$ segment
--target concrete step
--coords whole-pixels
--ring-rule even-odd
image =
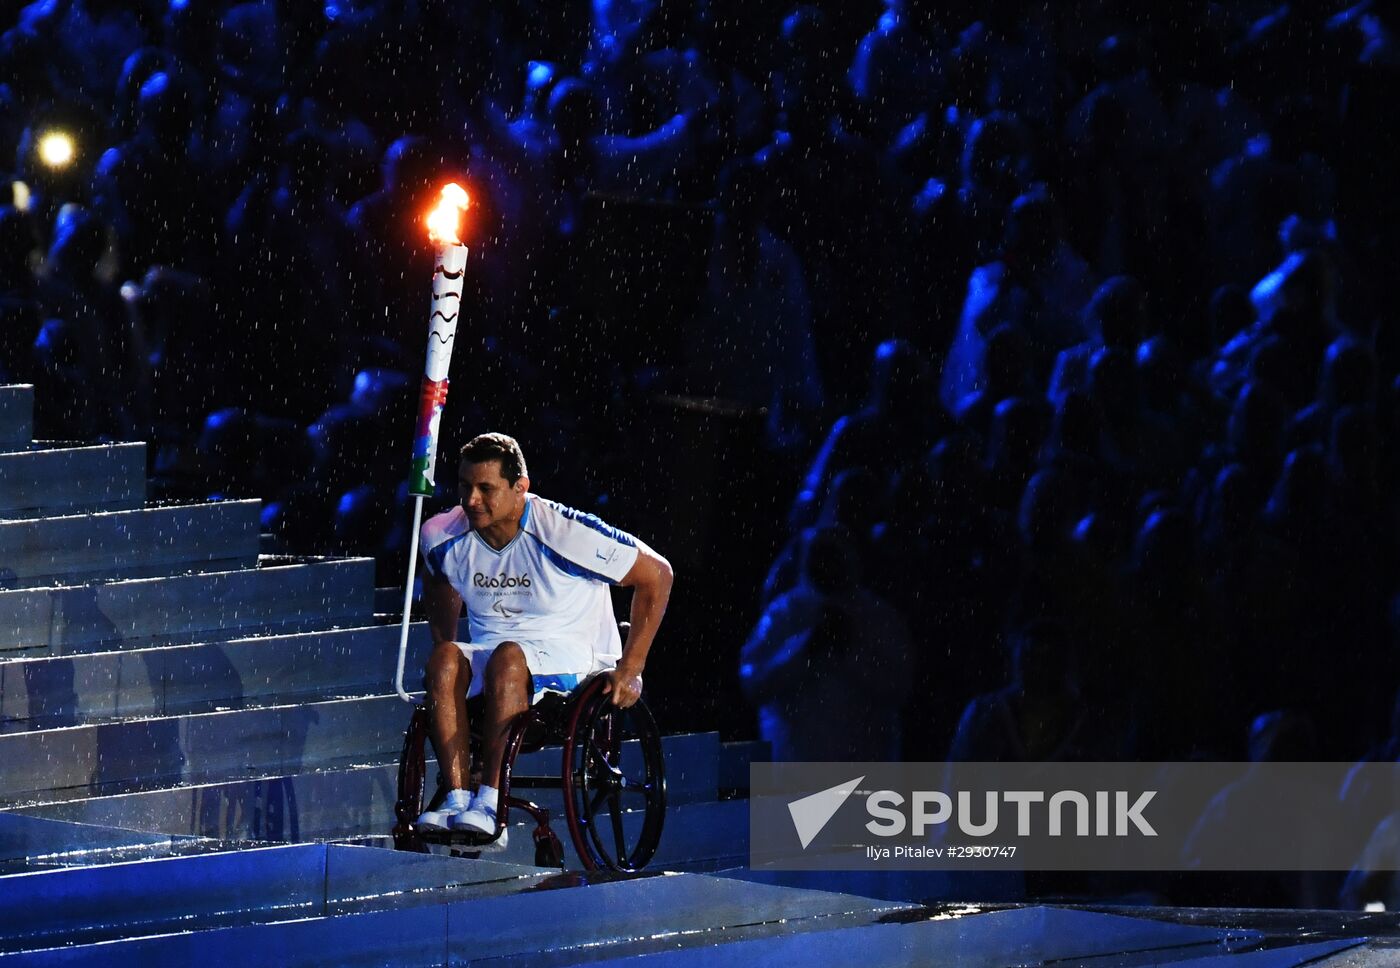
[[[156,576],[184,572],[240,569],[254,566],[258,558],[261,504],[257,499],[188,505],[159,506],[132,510],[0,521],[0,588],[18,588],[75,583],[89,580]]]
[[[1038,906],[998,909],[974,904],[944,909],[684,874],[620,879],[544,875],[511,864],[454,861],[333,845],[305,845],[16,876],[0,881],[0,963],[26,965],[263,965],[273,951],[278,965],[455,965],[528,966],[607,965],[712,966],[851,964],[878,966],[1050,964],[1137,966],[1174,964],[1293,968],[1307,964],[1393,965],[1394,941],[1351,936],[1318,942],[1298,927],[1290,934],[1172,922],[1170,909],[1148,917]],[[1314,922],[1316,913],[1300,912],[1301,923]]]
[[[0,448],[26,447],[32,441],[32,426],[34,386],[25,384],[0,386]]]
[[[492,863],[476,864],[341,845],[295,845],[153,860],[81,869],[37,872],[6,877],[0,909],[0,952],[15,954],[61,948],[64,960],[74,957],[76,945],[100,945],[88,956],[111,964],[110,942],[124,938],[262,924],[391,906],[404,893],[438,889],[464,902],[527,889],[545,879],[541,872]],[[122,953],[121,963],[129,963],[130,951]],[[212,950],[208,955],[217,963],[220,954]],[[272,949],[262,948],[263,963]]]
[[[27,731],[0,736],[0,806],[146,789],[349,766],[359,761],[386,762],[399,752],[406,723],[405,706],[396,695],[377,695],[220,712],[120,721],[99,725]]]
[[[220,840],[303,841],[387,836],[395,823],[394,806],[397,795],[397,752],[364,765],[286,775],[269,775],[103,796],[80,797],[60,792],[35,795],[35,804],[19,810],[23,815],[172,835],[192,835]],[[668,798],[672,811],[710,802],[715,795],[716,733],[667,736],[663,740],[668,772]],[[661,845],[663,857],[682,858],[690,837],[706,838],[707,826],[673,820],[669,814]],[[725,803],[736,830],[725,834],[727,847],[718,853],[706,848],[704,859],[747,855],[747,818]],[[520,757],[519,771],[553,776],[559,773],[560,749],[551,747]],[[568,841],[559,792],[541,789],[528,792],[529,799],[552,810],[551,824],[564,841]],[[510,846],[509,858],[522,863],[534,863],[529,830],[523,827]],[[401,709],[400,731],[408,725],[408,710]],[[435,778],[436,770],[430,762],[428,775]]]
[[[142,443],[122,443],[89,445],[41,442],[0,453],[0,517],[9,518],[71,513],[82,511],[135,509],[142,506],[145,495],[146,444]]]
[[[124,716],[154,716],[209,711],[214,704],[235,707],[250,703],[267,704],[276,697],[310,697],[381,690],[393,681],[400,631],[396,624],[363,626],[232,639],[225,641],[54,657],[17,658],[0,662],[0,730],[12,732],[24,729],[86,724]],[[433,645],[426,623],[415,623],[410,634],[408,669],[421,670]]]
[[[356,559],[262,560],[257,568],[181,576],[138,579],[52,588],[0,591],[0,655],[63,655],[210,638],[230,638],[260,630],[325,627],[334,624],[366,624],[372,620],[374,560]],[[216,629],[225,634],[209,636]]]
[[[720,761],[719,788],[722,793],[748,796],[750,779],[749,774],[750,763],[772,761],[771,744],[765,741],[734,741],[723,744]]]
[[[755,929],[788,933],[874,923],[915,907],[841,895],[750,885],[693,874],[595,882],[544,876],[513,865],[439,860],[329,844],[144,862],[82,871],[50,872],[7,878],[5,900],[0,902],[0,929],[12,954],[31,953],[35,964],[60,955],[64,964],[148,964],[264,962],[272,950],[281,964],[443,964],[484,963],[575,964],[624,953],[712,944],[729,936],[753,937]],[[150,887],[135,896],[130,887],[137,881]]]
[[[191,837],[175,837],[0,813],[0,876],[31,871],[122,862],[164,856],[199,849],[210,842]]]
[[[891,916],[856,923],[852,918],[832,919],[815,930],[772,930],[769,925],[749,923],[735,930],[659,944],[645,942],[567,963],[677,968],[769,964],[859,964],[863,966],[903,966],[939,964],[986,968],[998,966],[1060,964],[1134,966],[1163,965],[1208,956],[1214,964],[1234,964],[1232,949],[1241,944],[1258,944],[1255,934],[1094,912],[1038,907],[985,911],[971,906],[958,916],[929,917],[923,912],[891,912]],[[1274,950],[1276,960],[1262,962],[1278,968],[1306,964],[1311,957],[1287,958],[1285,950]],[[527,964],[520,959],[501,961],[500,965]]]

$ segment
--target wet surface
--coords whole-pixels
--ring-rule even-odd
[[[454,959],[489,958],[500,964],[567,964],[639,957],[666,963],[743,964],[773,960],[815,961],[856,956],[871,964],[943,963],[949,958],[968,965],[1065,963],[1094,964],[1222,963],[1292,965],[1347,951],[1348,964],[1369,964],[1400,946],[1400,930],[1393,915],[1224,909],[906,903],[694,874],[550,872],[522,865],[334,844],[251,848],[245,843],[159,837],[104,828],[0,816],[0,843],[9,845],[3,871],[26,869],[31,873],[0,878],[0,952],[35,952],[76,945],[114,955],[111,941],[139,945],[143,964],[180,963],[192,943],[212,944],[225,935],[284,952],[287,963],[366,956],[387,938],[412,936],[381,963],[439,963],[445,949]]]
[[[719,793],[745,787],[751,750],[727,771],[715,734],[673,735],[665,740],[671,803],[657,868],[639,875],[542,869],[521,863],[534,853],[526,827],[512,837],[514,853],[487,860],[389,850],[394,772],[406,710],[349,659],[388,667],[370,640],[317,635],[379,622],[399,601],[374,587],[367,561],[260,555],[254,567],[224,572],[180,559],[152,577],[113,579],[104,560],[86,580],[1,592],[14,607],[62,609],[62,629],[16,610],[14,641],[38,644],[0,655],[9,704],[0,709],[0,746],[11,753],[0,791],[32,807],[112,826],[0,813],[0,954],[29,952],[33,963],[189,964],[215,953],[226,963],[297,963],[542,965],[591,963],[742,964],[1186,964],[1293,965],[1359,950],[1396,954],[1400,931],[1394,916],[1315,912],[923,903],[866,897],[854,882],[803,886],[767,882],[740,868],[747,853],[747,803]],[[124,471],[111,447],[99,455],[112,482],[42,506],[0,501],[0,515],[72,514],[77,507],[141,502],[141,460]],[[527,761],[553,775],[558,751],[549,750]],[[350,833],[356,843],[316,843]],[[210,596],[233,603],[204,610]],[[147,621],[162,608],[169,620]]]
[[[1366,913],[1331,910],[1298,910],[1247,908],[1164,908],[1142,907],[1107,908],[1087,905],[1083,910],[1112,912],[1142,918],[1213,927],[1250,929],[1283,939],[1324,940],[1367,938],[1377,945],[1400,948],[1400,916],[1393,912]]]
[[[604,870],[600,871],[567,871],[549,876],[532,886],[531,890],[542,891],[566,889],[608,883],[616,883],[660,876],[664,876],[663,872],[655,871],[646,871],[635,873],[627,873]]]

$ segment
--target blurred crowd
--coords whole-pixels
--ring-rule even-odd
[[[1390,0],[1211,3],[824,2],[784,5],[717,0],[457,3],[430,1],[10,0],[0,41],[0,159],[15,159],[0,220],[0,378],[37,383],[39,437],[148,439],[157,497],[262,496],[266,528],[290,551],[376,554],[390,585],[404,564],[407,450],[425,336],[431,257],[421,220],[443,180],[470,186],[468,290],[443,445],[486,428],[522,439],[549,496],[601,511],[611,481],[646,470],[647,450],[628,424],[656,398],[718,401],[762,424],[758,450],[720,458],[751,469],[758,502],[793,502],[731,552],[765,580],[742,655],[721,648],[777,757],[808,759],[1394,759],[1397,743],[1397,497],[1400,493],[1400,213],[1393,171],[1400,170],[1400,6]]]

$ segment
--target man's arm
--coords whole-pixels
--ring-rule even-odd
[[[460,595],[444,577],[425,573],[423,583],[423,599],[425,611],[434,643],[444,641],[456,641],[459,618],[462,610],[462,600]]]
[[[623,708],[630,706],[640,697],[642,689],[641,674],[667,605],[673,582],[673,573],[669,562],[638,540],[638,557],[619,585],[634,588],[630,616],[631,626],[622,656],[616,668],[609,675],[609,687],[614,703]]]

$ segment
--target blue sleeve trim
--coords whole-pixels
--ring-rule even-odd
[[[573,577],[595,580],[609,585],[614,584],[612,580],[605,576],[575,563],[557,552],[532,534],[531,537],[535,538],[545,558],[560,570]]]
[[[579,523],[620,543],[629,547],[636,547],[637,543],[635,538],[629,534],[606,523],[596,516],[588,513],[579,511],[546,499],[538,498],[547,502],[552,508],[568,519]]]
[[[460,535],[455,536],[430,549],[423,554],[425,565],[434,577],[442,576],[445,565],[445,558],[449,550],[457,543],[468,537],[472,533],[468,531]]]

